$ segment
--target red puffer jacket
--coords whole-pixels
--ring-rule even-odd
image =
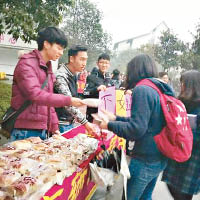
[[[55,80],[55,77],[52,71],[52,67],[50,62],[46,65],[42,58],[40,53],[37,49],[31,52],[31,53],[23,55],[20,59],[15,69],[13,81],[12,92],[11,104],[14,109],[18,109],[23,104],[25,100],[29,99],[33,102],[26,110],[19,115],[17,119],[15,124],[15,128],[32,129],[43,129],[48,130],[51,132],[58,130],[58,119],[54,107],[61,107],[70,105],[71,101],[71,97],[58,94],[53,94],[53,84]],[[43,90],[41,87],[44,82],[46,77],[48,73],[48,83]]]

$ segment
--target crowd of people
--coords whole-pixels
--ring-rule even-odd
[[[11,134],[11,141],[15,140],[24,139],[33,136],[38,136],[44,139],[53,134],[60,134],[74,127],[74,123],[77,122],[84,125],[87,131],[91,134],[95,134],[95,128],[92,122],[93,119],[91,114],[97,112],[97,108],[88,108],[85,117],[81,112],[78,107],[84,105],[82,98],[99,98],[99,91],[105,91],[107,87],[114,86],[118,89],[122,88],[129,92],[132,96],[131,117],[120,117],[106,111],[103,113],[108,116],[101,121],[100,128],[109,130],[128,141],[134,141],[135,143],[131,153],[131,160],[129,166],[131,177],[128,181],[127,186],[127,196],[128,200],[151,200],[153,191],[159,174],[163,171],[162,181],[166,182],[170,192],[175,200],[191,200],[193,195],[199,193],[200,189],[200,158],[199,154],[200,148],[200,130],[199,125],[193,132],[194,138],[192,155],[188,161],[180,163],[169,159],[159,151],[154,140],[154,136],[160,132],[165,125],[165,118],[161,107],[159,94],[152,88],[142,85],[137,86],[137,83],[142,80],[148,78],[164,93],[171,96],[175,96],[172,87],[168,84],[169,78],[166,72],[159,73],[154,61],[148,54],[140,54],[131,59],[127,66],[126,80],[123,79],[118,69],[113,70],[112,75],[109,71],[110,63],[110,56],[104,52],[97,58],[97,65],[84,80],[86,81],[85,88],[80,99],[77,88],[77,73],[85,73],[88,56],[86,47],[78,45],[69,48],[68,53],[68,62],[61,65],[54,75],[52,71],[51,60],[56,60],[60,58],[68,44],[67,39],[63,31],[54,27],[47,27],[39,32],[37,40],[38,49],[21,56],[15,68],[13,82],[12,91],[11,106],[16,110],[22,105],[25,100],[29,100],[33,103],[18,116],[13,130]],[[195,70],[191,70],[182,73],[180,81],[181,85],[180,93],[178,97],[184,104],[188,113],[198,115],[200,114],[200,72]],[[43,89],[42,86],[48,76],[48,83]]]

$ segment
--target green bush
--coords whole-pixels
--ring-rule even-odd
[[[11,95],[12,85],[4,82],[5,81],[0,81],[0,120],[2,120],[3,115],[6,111],[7,109],[10,105]],[[5,131],[0,128],[0,135],[2,135],[6,137],[7,138],[9,138],[9,134]],[[1,136],[0,139],[1,140],[2,140]]]
[[[11,96],[11,92],[12,86],[13,85],[5,83],[2,81],[0,81],[0,119],[2,119],[2,117],[5,112],[10,105]]]

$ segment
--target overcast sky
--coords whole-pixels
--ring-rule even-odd
[[[103,19],[102,23],[104,30],[111,34],[113,38],[113,43],[130,38],[143,34],[150,32],[154,28],[163,21],[164,21],[171,30],[182,40],[186,42],[192,42],[192,37],[190,32],[195,33],[195,28],[199,21],[200,23],[200,0],[137,0],[90,0],[91,2],[96,3],[98,8],[103,12]]]

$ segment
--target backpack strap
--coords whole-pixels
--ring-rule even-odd
[[[158,87],[151,81],[147,79],[144,79],[140,81],[136,84],[136,86],[143,85],[148,86],[152,88],[158,92],[159,96],[163,94],[162,93]]]
[[[168,98],[166,94],[165,96],[163,92],[161,92],[161,91],[153,82],[147,79],[144,79],[137,83],[136,86],[143,85],[148,86],[152,88],[157,91],[157,94],[158,92],[160,98],[160,102],[162,109],[164,113],[168,113],[169,112],[169,108],[168,103],[172,103],[173,102],[172,99],[175,98],[171,96],[171,98]]]
[[[160,101],[160,102],[166,121],[168,117],[169,116],[164,114],[170,112],[170,107],[169,105],[175,101],[176,101],[176,105],[178,100],[179,104],[178,102],[179,106],[181,103],[181,106],[185,107],[183,103],[179,100],[172,96],[165,95],[151,80],[147,79],[144,79],[137,83],[136,86],[143,85],[148,86],[152,88],[157,91],[158,95],[159,93]]]

